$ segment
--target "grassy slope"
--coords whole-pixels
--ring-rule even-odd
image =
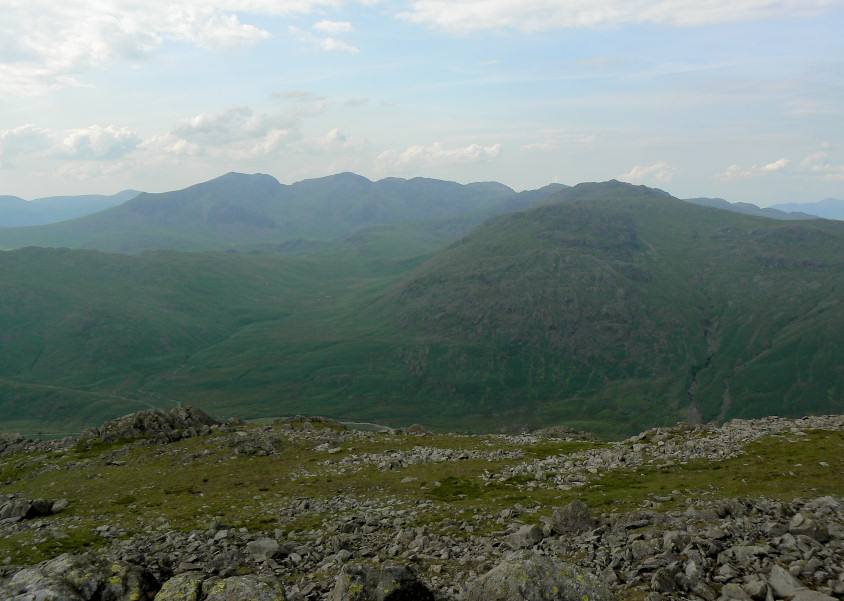
[[[117,414],[163,402],[146,388],[157,373],[177,371],[188,357],[202,348],[221,341],[256,322],[271,320],[278,322],[333,293],[339,281],[333,264],[275,256],[157,252],[139,256],[111,255],[93,251],[30,248],[0,254],[0,400],[4,422],[13,422],[20,430],[77,430]],[[354,268],[345,267],[343,285],[356,285]]]

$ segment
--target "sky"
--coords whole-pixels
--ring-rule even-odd
[[[551,184],[615,179],[661,188],[681,198],[706,196],[767,206],[784,202],[814,202],[844,193],[844,0],[0,0],[0,193],[31,199],[52,195],[111,194],[127,189],[155,192],[179,189],[232,171],[269,174],[286,183],[348,171],[373,179],[422,176],[461,182],[498,181],[521,191]]]

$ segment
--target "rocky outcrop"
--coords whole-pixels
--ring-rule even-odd
[[[526,552],[510,556],[503,562],[471,584],[465,597],[466,601],[610,601],[614,598],[608,586],[581,568],[546,556]]]
[[[0,521],[4,520],[15,521],[32,518],[53,515],[63,510],[68,506],[68,502],[63,499],[57,501],[53,501],[45,499],[26,499],[16,496],[0,495]]]
[[[82,440],[98,438],[104,443],[141,438],[151,438],[160,443],[172,442],[195,436],[209,434],[211,426],[221,424],[197,407],[179,407],[167,413],[151,410],[133,413],[105,423],[99,428],[92,428],[83,433]]]

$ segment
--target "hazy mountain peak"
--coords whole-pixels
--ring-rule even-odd
[[[770,208],[791,212],[798,211],[808,213],[827,219],[844,220],[844,200],[833,198],[827,198],[821,201],[812,203],[787,203],[774,205]]]

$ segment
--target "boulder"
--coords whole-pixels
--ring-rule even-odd
[[[551,517],[542,517],[541,519],[549,531],[549,534],[565,534],[569,535],[581,533],[585,531],[591,530],[596,527],[596,520],[591,517],[588,507],[581,500],[577,499],[562,508],[556,508]]]
[[[776,597],[788,601],[794,598],[798,592],[806,587],[786,570],[780,566],[774,565],[771,569],[770,573],[768,577],[768,582]]]
[[[472,583],[467,591],[464,601],[612,601],[613,596],[608,586],[592,574],[586,572],[579,567],[531,552],[521,552],[513,555]]]
[[[532,525],[523,525],[515,532],[508,536],[507,543],[511,548],[518,549],[524,549],[531,548],[542,540],[543,536],[542,528],[534,524]]]
[[[124,565],[101,558],[93,558],[86,555],[64,554],[56,558],[17,572],[8,582],[0,587],[0,598],[21,601],[43,600],[60,601],[152,601],[158,589],[158,583],[150,573],[137,566]]]
[[[187,572],[176,576],[166,581],[154,599],[154,601],[199,601],[202,597],[202,578],[200,573],[194,572]]]
[[[286,596],[283,588],[279,582],[260,578],[252,575],[245,576],[234,576],[217,581],[209,589],[203,601],[286,601]]]
[[[418,579],[414,571],[406,566],[387,566],[379,568],[366,567],[355,564],[347,564],[342,569],[336,580],[335,586],[329,597],[329,601],[434,601],[434,596],[430,589]]]
[[[273,558],[280,553],[281,548],[279,544],[275,539],[269,538],[263,538],[258,540],[250,541],[247,545],[247,552],[255,559],[259,561],[265,561]]]

